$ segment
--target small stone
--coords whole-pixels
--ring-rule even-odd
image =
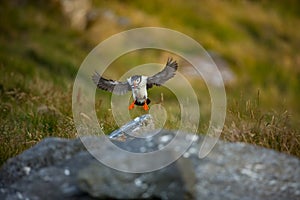
[[[146,192],[142,194],[142,198],[149,198],[150,196],[150,194]]]
[[[190,154],[194,154],[198,153],[198,151],[195,147],[191,147],[188,151]]]
[[[161,144],[159,144],[158,147],[159,150],[163,149],[165,145]]]
[[[189,140],[195,142],[198,140],[199,136],[194,134],[186,134],[186,140]]]
[[[23,166],[23,170],[27,176],[28,174],[29,176],[31,169],[31,168],[27,166],[25,166],[24,168]]]
[[[153,147],[154,145],[154,143],[150,141],[148,142],[147,143],[148,148],[149,147]]]
[[[64,172],[65,175],[68,176],[70,175],[70,170],[69,169],[65,169]]]
[[[189,152],[185,152],[183,155],[184,158],[187,158],[191,155],[190,154]]]
[[[165,143],[169,142],[172,138],[172,136],[170,135],[163,135],[165,136],[161,136],[159,139],[160,142]]]
[[[16,193],[18,199],[23,199],[23,195],[19,192]]]
[[[134,182],[137,187],[141,187],[143,183],[142,183],[141,179],[137,178],[134,180]]]
[[[277,181],[275,180],[271,180],[269,183],[270,186],[276,185]]]
[[[143,146],[141,147],[140,148],[140,152],[142,153],[146,152],[147,149]]]

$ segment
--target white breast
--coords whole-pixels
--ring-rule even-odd
[[[144,102],[144,100],[148,98],[147,95],[147,91],[146,86],[144,86],[136,89],[132,89],[133,97],[134,99],[140,102]]]
[[[136,89],[132,88],[132,92],[134,100],[138,100],[136,101],[143,103],[148,97],[146,83],[147,85],[147,78],[146,76],[142,76],[142,79],[140,84],[139,85]]]

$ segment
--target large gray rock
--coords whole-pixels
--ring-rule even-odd
[[[167,167],[149,173],[124,173],[108,167],[96,160],[85,148],[79,139],[70,140],[55,138],[48,138],[19,155],[7,161],[0,170],[0,199],[125,199],[139,199],[143,198],[150,199],[300,199],[300,159],[267,149],[241,143],[232,143],[218,142],[212,152],[205,159],[199,159],[198,154],[203,138],[199,136],[181,158]],[[114,144],[123,149],[137,153],[154,151],[158,150],[175,136],[175,132],[162,130],[150,139],[137,138],[123,141],[113,140]],[[106,159],[112,159],[116,165],[126,165],[130,168],[134,168],[130,159],[110,149],[105,155]],[[165,151],[154,160],[147,160],[140,164],[149,166],[173,155],[173,151]],[[176,144],[178,148],[192,138],[190,134],[179,133],[179,143]],[[82,140],[89,141],[102,141],[105,137],[85,136]]]
[[[1,188],[0,199],[87,199],[98,198],[103,199],[108,198],[133,199],[148,198],[171,199],[190,199],[195,197],[194,186],[196,182],[192,163],[186,159],[182,159],[161,170],[148,173],[125,173],[110,168],[102,164],[92,157],[89,152],[85,150],[79,139],[69,140],[54,138],[48,138],[37,145],[16,157],[9,160],[2,168],[0,172]],[[124,164],[125,157],[119,157],[115,161],[116,164]],[[96,141],[92,135],[91,137],[85,137],[84,140],[89,140]],[[114,152],[107,157],[115,158]],[[153,161],[149,160],[147,165],[151,165]],[[121,146],[127,146],[122,142]],[[172,156],[167,153],[165,156]],[[163,159],[163,156],[157,159]],[[134,144],[131,140],[130,144]],[[186,177],[193,177],[187,179]],[[130,161],[126,163],[130,164]]]
[[[154,172],[141,174],[139,173],[126,173],[114,170],[98,163],[100,162],[92,162],[85,168],[79,171],[78,176],[78,182],[79,188],[85,191],[93,197],[102,198],[133,199],[149,198],[170,199],[191,199],[195,198],[193,188],[195,184],[195,178],[191,179],[185,179],[185,175],[191,175],[191,177],[195,177],[192,166],[188,160],[185,162],[173,164],[168,167],[162,169]],[[151,164],[150,159],[148,164]],[[187,171],[183,171],[184,168]],[[186,187],[191,186],[193,187]]]

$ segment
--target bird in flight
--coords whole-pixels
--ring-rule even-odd
[[[136,75],[129,77],[126,81],[122,82],[104,78],[96,72],[93,74],[92,79],[99,89],[111,92],[118,95],[122,95],[132,90],[133,100],[134,100],[129,106],[129,110],[133,109],[134,105],[143,106],[144,110],[149,110],[148,104],[151,102],[148,96],[147,90],[155,85],[160,86],[170,79],[174,76],[178,66],[177,62],[172,59],[173,58],[168,58],[166,65],[163,70],[152,76]]]

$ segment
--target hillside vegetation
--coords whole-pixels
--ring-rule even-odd
[[[77,137],[72,118],[72,87],[78,68],[88,54],[97,44],[113,34],[133,28],[147,26],[159,26],[173,29],[188,35],[198,41],[205,49],[218,53],[225,60],[236,75],[236,79],[231,83],[226,85],[227,98],[228,102],[226,123],[221,136],[225,140],[251,143],[291,154],[300,157],[300,103],[300,28],[300,4],[296,1],[242,1],[216,1],[176,0],[171,3],[162,0],[144,1],[92,1],[92,6],[95,16],[84,29],[78,30],[70,25],[70,19],[64,15],[58,0],[47,1],[20,0],[2,1],[0,9],[0,164],[46,137],[53,136],[70,138]],[[148,62],[164,62],[168,53],[147,50],[126,55],[114,62],[114,66],[127,66],[122,70]],[[98,91],[96,105],[99,121],[108,134],[117,127],[110,112],[109,93]],[[172,116],[172,108],[176,107],[171,95],[163,89],[158,91],[152,90],[154,101],[159,101],[161,92],[169,98],[164,98],[164,104],[172,119],[168,121],[165,128],[176,128],[177,116]],[[200,101],[204,118],[197,132],[202,133],[207,129],[210,115],[210,101],[206,94]],[[112,72],[113,78],[126,72],[121,70]],[[144,113],[139,110],[134,110],[133,116]],[[200,90],[205,93],[206,88],[201,86]]]

